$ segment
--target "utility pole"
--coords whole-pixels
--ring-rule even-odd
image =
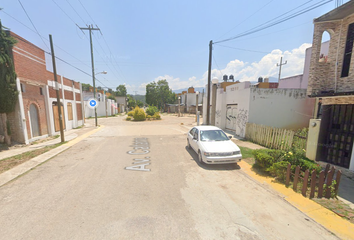
[[[288,64],[287,63],[287,61],[284,62],[286,63],[282,63],[282,58],[281,56],[280,64],[277,63],[277,66],[281,67],[279,69],[279,73],[278,82],[279,82],[281,75],[281,69],[282,65]]]
[[[209,57],[208,74],[208,78],[207,101],[207,114],[206,125],[209,125],[210,123],[210,99],[211,77],[211,73],[212,55],[212,46],[213,44],[212,39],[209,44]]]
[[[136,97],[137,91],[134,91],[135,95],[134,99],[135,97],[135,103],[137,106],[137,102]]]
[[[54,77],[56,93],[57,101],[58,105],[59,123],[60,129],[61,141],[62,143],[65,142],[64,136],[63,121],[62,116],[60,99],[59,92],[59,88],[58,84],[57,77],[56,67],[54,50],[53,45],[52,37],[53,36],[49,35],[50,41],[51,50],[53,69]]]
[[[92,69],[93,87],[94,94],[94,98],[96,98],[95,78],[94,67],[93,47],[92,42],[92,32],[93,30],[97,30],[100,31],[100,29],[98,28],[93,28],[93,25],[89,25],[88,28],[79,28],[82,30],[89,30],[90,40],[91,57]],[[98,126],[97,119],[97,111],[95,106],[95,124],[96,128]]]

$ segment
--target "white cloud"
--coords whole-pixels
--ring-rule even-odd
[[[304,65],[305,53],[307,48],[311,47],[311,44],[305,43],[301,45],[301,46],[290,51],[283,51],[276,49],[263,57],[257,62],[247,63],[249,62],[244,62],[238,59],[233,60],[228,63],[224,69],[212,69],[211,74],[211,78],[216,77],[221,81],[224,74],[229,75],[234,75],[234,80],[245,81],[257,81],[259,77],[278,77],[279,69],[276,65],[280,63],[280,58],[283,57],[283,63],[287,60],[287,64],[283,65],[282,68],[281,77],[287,77],[302,74]],[[207,82],[208,73],[207,71],[199,78],[194,76],[189,78],[188,80],[182,80],[169,75],[160,76],[155,78],[155,82],[165,78],[168,82],[170,87],[174,90],[191,87],[204,87]]]

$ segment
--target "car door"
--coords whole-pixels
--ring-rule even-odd
[[[188,141],[191,146],[191,144],[193,139],[194,133],[196,129],[194,128],[193,128],[188,132],[187,137]]]
[[[199,130],[197,129],[195,129],[191,143],[191,145],[195,152],[198,152],[198,148],[199,134]]]

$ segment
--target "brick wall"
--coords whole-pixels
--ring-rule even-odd
[[[44,74],[43,74],[46,70],[45,55],[43,50],[34,45],[23,38],[11,32],[11,36],[15,37],[18,41],[12,50],[14,61],[15,69],[16,73],[19,78],[24,78],[38,81],[42,84],[46,84],[46,78]]]
[[[344,52],[349,24],[354,23],[354,15],[342,19],[344,21],[322,22],[315,22],[313,38],[312,52],[310,66],[310,70],[307,94],[315,96],[321,93],[321,91],[346,92],[354,91],[354,53],[351,57],[351,63],[348,77],[341,78],[341,75]],[[322,37],[324,31],[327,31],[330,35],[330,41],[327,62],[319,62]],[[338,62],[338,66],[336,68],[336,61]]]
[[[40,135],[43,135],[48,134],[48,130],[46,113],[45,104],[45,99],[44,95],[40,95],[40,93],[39,86],[34,86],[26,83],[25,88],[25,92],[22,92],[22,94],[24,109],[26,120],[27,132],[30,139],[31,137],[30,126],[30,122],[27,120],[31,117],[29,115],[30,105],[33,104],[36,106],[38,113],[39,127],[40,131]],[[19,81],[23,84],[21,80]]]

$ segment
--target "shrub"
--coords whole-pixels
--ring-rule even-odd
[[[157,119],[158,120],[162,119],[161,118],[160,114],[158,113],[160,112],[155,112],[155,115],[154,113],[153,118]]]
[[[127,115],[131,117],[133,117],[134,111],[129,111]]]
[[[273,158],[270,154],[269,156],[269,150],[258,150],[254,151],[255,160],[256,164],[255,162],[256,167],[260,168],[266,171],[268,168],[272,166],[275,161],[274,156]]]
[[[148,115],[145,117],[149,120],[151,120],[152,116]]]
[[[156,107],[152,105],[153,106],[149,106],[146,110],[146,113],[151,116],[153,116],[157,111],[158,113],[158,111],[157,107]]]
[[[128,121],[130,121],[132,119],[129,115],[126,119]]]
[[[137,106],[134,110],[134,112],[133,117],[135,121],[143,121],[147,118],[146,117],[144,110],[138,107]]]
[[[287,167],[289,163],[288,161],[280,161],[275,163],[270,167],[267,170],[272,176],[277,178],[280,181],[285,182],[286,178],[287,171]]]

